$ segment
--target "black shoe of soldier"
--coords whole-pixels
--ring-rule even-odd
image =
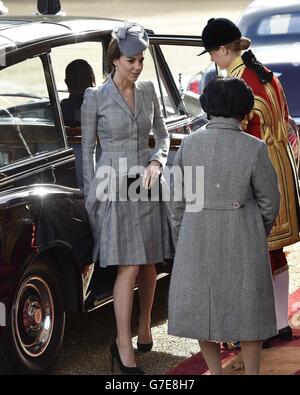
[[[277,337],[278,338],[281,340],[291,341],[293,340],[293,336],[292,329],[290,326],[286,326],[285,328],[280,329],[278,334]]]
[[[272,341],[278,340],[287,341],[292,341],[293,339],[293,334],[290,325],[279,330],[278,334],[268,339],[263,342],[262,348],[268,348],[272,347]]]

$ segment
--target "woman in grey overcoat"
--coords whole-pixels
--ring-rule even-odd
[[[271,162],[264,142],[243,132],[239,122],[250,112],[254,101],[251,89],[240,79],[218,77],[209,83],[201,97],[202,108],[207,112],[209,121],[207,125],[184,139],[174,161],[180,172],[175,174],[173,198],[173,216],[174,232],[177,244],[170,286],[168,332],[173,335],[199,339],[201,350],[212,374],[223,374],[220,358],[220,342],[240,340],[244,362],[247,374],[258,374],[260,353],[262,341],[277,334],[275,313],[273,287],[269,259],[267,239],[278,211],[280,199],[276,173]],[[190,165],[193,171],[192,186],[188,181],[186,175]],[[196,167],[204,169],[204,183],[199,170],[195,178]],[[196,199],[192,199],[188,196],[191,190],[196,191]],[[185,197],[181,199],[178,192],[183,188]],[[181,181],[180,171],[184,175]]]
[[[136,82],[143,68],[144,50],[149,46],[148,35],[140,25],[125,22],[124,26],[113,31],[113,37],[108,50],[108,61],[113,70],[104,84],[98,88],[88,88],[85,93],[81,116],[84,187],[87,208],[95,242],[93,256],[94,262],[99,261],[101,268],[117,264],[118,270],[113,292],[117,331],[117,338],[110,348],[112,360],[116,359],[122,372],[130,374],[144,374],[136,365],[131,339],[131,315],[134,288],[137,280],[140,300],[140,316],[138,332],[138,349],[143,352],[150,351],[153,345],[151,334],[151,312],[156,282],[156,270],[154,265],[171,256],[172,243],[163,204],[159,201],[134,200],[139,196],[130,193],[137,190],[129,182],[133,181],[137,185],[142,178],[139,195],[148,198],[148,189],[158,185],[161,168],[166,164],[169,148],[169,135],[165,127],[158,100],[152,82]],[[101,155],[95,170],[93,158],[97,135],[101,145]],[[154,152],[150,154],[148,143],[151,129],[156,141]],[[141,177],[135,180],[130,177],[133,166]]]

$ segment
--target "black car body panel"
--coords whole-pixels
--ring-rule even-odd
[[[83,197],[79,190],[48,184],[24,186],[0,194],[1,249],[1,256],[0,267],[6,275],[1,276],[0,289],[0,300],[8,296],[4,292],[9,286],[11,295],[15,294],[16,288],[22,274],[29,263],[43,254],[51,254],[60,250],[65,250],[73,264],[73,268],[76,274],[76,278],[80,278],[83,264],[91,260],[92,239],[88,219],[82,203]],[[83,298],[78,298],[74,311],[78,309]],[[12,304],[11,298],[8,307]]]

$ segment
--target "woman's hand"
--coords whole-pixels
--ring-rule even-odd
[[[142,184],[145,189],[149,189],[154,185],[158,178],[161,172],[160,170],[161,164],[161,163],[156,160],[152,160],[145,170],[143,176]]]

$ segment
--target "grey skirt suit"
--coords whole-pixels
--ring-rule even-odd
[[[104,83],[100,88],[88,88],[85,93],[84,100],[81,110],[82,134],[82,148],[84,191],[86,199],[86,208],[88,212],[94,238],[93,261],[99,261],[101,267],[106,267],[112,265],[129,265],[157,263],[172,256],[172,238],[165,205],[159,201],[119,201],[119,189],[126,180],[128,170],[133,166],[147,166],[151,160],[157,160],[164,166],[167,160],[170,141],[161,113],[159,103],[152,82],[137,82],[134,87],[135,101],[135,110],[133,114],[119,92],[111,77]],[[107,168],[108,188],[114,188],[115,198],[102,199],[99,185],[102,180],[97,177],[97,170],[104,166]],[[102,148],[100,158],[95,165],[94,156],[97,136]],[[156,143],[154,151],[150,153],[148,146],[150,130],[153,130]]]
[[[169,334],[206,341],[249,341],[266,339],[277,333],[272,279],[267,240],[279,208],[280,197],[276,174],[271,162],[264,142],[241,131],[237,120],[216,117],[201,129],[185,138],[176,156],[174,164],[184,168],[184,166],[204,166],[204,202],[202,210],[198,212],[187,212],[187,205],[192,205],[193,201],[180,200],[173,203],[173,216],[174,232],[177,244],[169,294],[169,319],[168,328]]]

